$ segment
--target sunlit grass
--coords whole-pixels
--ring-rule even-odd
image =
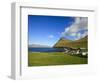
[[[57,65],[65,65],[80,64],[87,64],[88,63],[87,58],[80,57],[76,56],[72,56],[67,54],[65,54],[62,52],[29,52],[28,55],[28,66],[42,66]]]

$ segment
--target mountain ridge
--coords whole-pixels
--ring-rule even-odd
[[[49,47],[51,46],[46,45],[34,44],[29,44],[28,47],[32,47],[35,48],[39,47],[40,48]]]
[[[88,36],[85,36],[85,37],[78,40],[72,41],[73,40],[68,40],[64,38],[60,38],[53,47],[57,48],[61,47],[65,47],[76,48],[81,48],[79,47],[83,48],[87,48],[88,47],[87,43],[88,45],[88,41],[86,40],[88,40]]]

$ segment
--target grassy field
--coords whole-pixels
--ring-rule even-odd
[[[46,52],[48,53],[44,52],[29,52],[28,57],[28,66],[42,66],[57,65],[65,65],[80,64],[87,64],[88,60],[87,62],[87,58],[77,57],[79,56],[73,56],[65,54],[62,52]]]

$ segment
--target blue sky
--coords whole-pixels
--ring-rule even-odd
[[[71,17],[55,16],[49,16],[33,15],[28,15],[28,34],[29,44],[38,44],[52,46],[61,38],[59,37],[65,37],[66,39],[75,40],[80,38],[77,38],[77,37],[79,33],[79,36],[84,34],[84,36],[87,32],[87,29],[83,29],[84,27],[86,28],[87,26],[85,25],[87,21],[85,17],[85,23],[82,23],[81,26],[81,28],[79,28],[80,22],[81,24],[80,20],[81,18],[82,20],[81,21],[84,22],[84,19],[82,19],[83,17],[79,18],[81,17],[77,17],[77,20],[76,17]],[[76,30],[74,27],[76,25]],[[74,32],[73,29],[73,27],[74,28]]]

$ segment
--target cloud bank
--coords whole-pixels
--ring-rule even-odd
[[[74,39],[72,40],[77,40],[86,36],[88,31],[88,18],[86,17],[76,17],[75,20],[75,22],[71,25],[70,26],[65,28],[64,32],[62,32],[62,37],[72,37]]]

